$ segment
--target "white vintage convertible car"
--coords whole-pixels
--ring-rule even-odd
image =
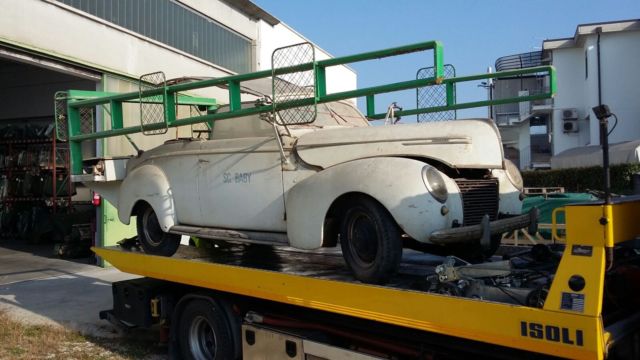
[[[178,249],[180,234],[229,241],[287,245],[302,249],[341,246],[345,261],[358,279],[364,282],[383,283],[398,269],[404,247],[477,259],[491,255],[497,250],[502,232],[528,226],[534,219],[528,215],[521,215],[522,178],[517,168],[504,158],[499,132],[493,122],[487,119],[476,119],[392,126],[371,126],[363,115],[347,101],[319,105],[316,121],[308,125],[276,126],[257,115],[216,121],[210,140],[188,139],[173,140],[128,160],[126,176],[119,186],[101,189],[96,183],[91,184],[118,208],[120,221],[128,224],[132,216],[137,216],[137,227],[142,247],[147,253],[170,256]]]

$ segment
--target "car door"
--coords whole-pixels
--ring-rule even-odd
[[[226,124],[221,120],[214,125],[214,139],[204,142],[199,157],[199,177],[198,181],[199,199],[202,216],[202,225],[208,227],[261,231],[286,232],[284,216],[285,211],[283,197],[281,155],[274,133],[267,128],[260,131],[241,132],[235,131],[225,131],[225,125],[231,125],[233,130],[242,124],[243,119],[228,119]],[[260,136],[237,137],[247,135],[268,135]]]

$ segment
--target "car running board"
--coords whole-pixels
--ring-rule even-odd
[[[276,245],[290,245],[286,233],[263,232],[255,231],[238,231],[226,229],[199,227],[183,225],[176,225],[170,228],[169,232],[174,234],[187,235],[211,239],[249,243]]]

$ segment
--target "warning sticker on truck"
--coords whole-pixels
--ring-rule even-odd
[[[561,306],[561,310],[568,310],[582,313],[584,310],[584,294],[572,293],[568,293],[564,292],[562,293]]]

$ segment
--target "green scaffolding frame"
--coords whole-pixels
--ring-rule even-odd
[[[263,113],[274,112],[275,104],[265,104],[243,109],[241,105],[241,82],[304,71],[313,71],[315,79],[314,96],[277,103],[277,109],[280,110],[366,96],[366,115],[371,120],[384,119],[386,113],[375,113],[375,95],[435,85],[446,85],[447,101],[445,106],[411,109],[396,112],[397,117],[426,113],[536,100],[553,97],[556,91],[556,82],[555,69],[551,66],[544,66],[500,72],[450,78],[444,78],[443,46],[438,40],[420,43],[300,64],[293,66],[166,86],[148,90],[119,94],[94,92],[68,91],[67,108],[68,137],[71,159],[71,170],[73,175],[82,175],[82,159],[81,142],[87,140],[91,140],[143,132],[140,126],[124,127],[122,107],[123,103],[141,102],[141,99],[160,98],[164,106],[165,122],[145,125],[145,131],[170,127],[175,127]],[[328,67],[395,56],[429,50],[433,51],[434,77],[400,82],[327,94],[326,71]],[[549,77],[549,91],[545,93],[504,99],[497,99],[463,103],[456,103],[453,94],[453,87],[456,83],[493,78],[526,75],[527,74],[541,74]],[[224,112],[210,112],[204,115],[177,119],[175,109],[177,105],[203,105],[213,107],[217,105],[215,99],[195,98],[177,94],[182,92],[215,86],[227,88],[229,96],[229,110]],[[108,104],[111,108],[111,129],[82,134],[80,108],[91,108]]]

